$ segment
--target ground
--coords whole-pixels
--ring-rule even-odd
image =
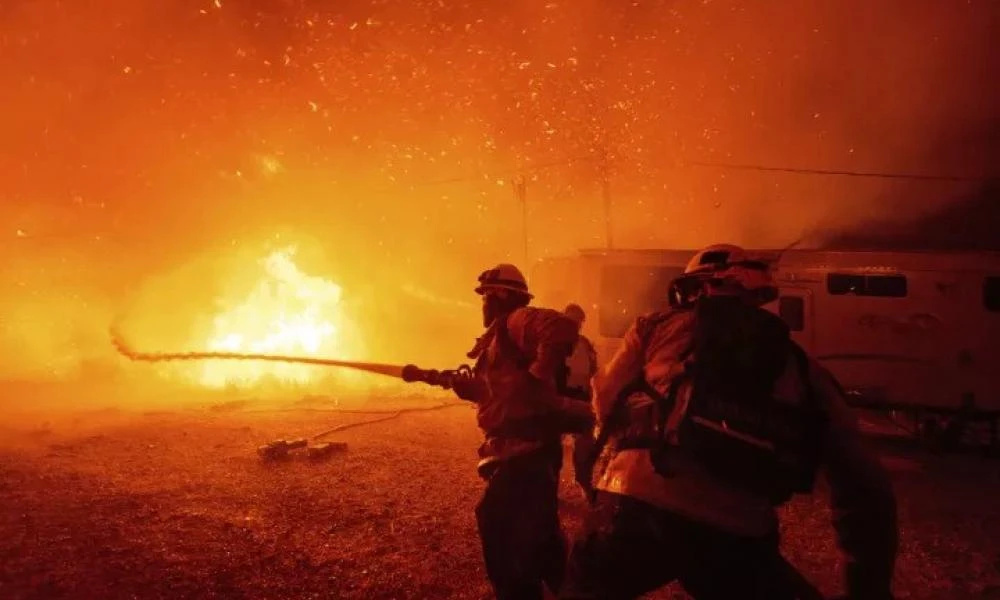
[[[255,447],[280,437],[309,437],[338,426],[381,418],[379,414],[333,412],[346,406],[324,398],[284,403],[279,410],[252,399],[172,407],[167,403],[130,402],[126,408],[33,410],[30,397],[15,403],[23,409],[0,427],[0,599],[356,598],[489,598],[472,512],[483,485],[475,474],[475,450],[479,440],[471,407],[462,405],[402,414],[398,418],[333,432],[324,439],[347,442],[349,450],[321,462],[296,459],[272,465],[260,461]],[[1000,598],[1000,519],[995,499],[1000,488],[999,461],[967,457],[935,457],[910,453],[884,453],[899,495],[902,545],[894,588],[899,599]],[[788,559],[828,594],[838,593],[840,560],[833,541],[825,497],[797,499],[783,511],[784,548]],[[358,402],[350,407],[371,410],[436,406],[443,398],[399,398]],[[578,527],[584,503],[565,472],[563,486],[564,519],[570,531]],[[4,387],[4,406],[15,406],[13,395],[27,392]],[[651,598],[686,598],[673,587]]]

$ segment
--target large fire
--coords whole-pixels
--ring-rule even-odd
[[[303,273],[293,260],[296,248],[290,247],[275,252],[258,262],[263,272],[243,301],[227,307],[213,319],[212,333],[207,343],[207,350],[215,351],[314,356],[343,357],[347,349],[344,331],[344,317],[341,302],[343,289],[332,281]],[[249,361],[210,361],[200,367],[199,382],[210,387],[249,386],[269,380],[290,384],[309,384],[321,376],[315,367],[288,363]]]

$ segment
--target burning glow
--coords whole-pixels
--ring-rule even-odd
[[[343,316],[341,304],[342,288],[332,281],[303,273],[293,261],[294,247],[276,251],[259,262],[263,272],[243,301],[228,307],[214,318],[212,334],[206,346],[211,351],[317,356],[343,356],[344,342],[342,331]],[[275,362],[249,361],[211,361],[203,365],[199,379],[202,384],[213,387],[254,385],[269,378],[283,383],[304,384],[312,382],[321,375],[315,367]]]

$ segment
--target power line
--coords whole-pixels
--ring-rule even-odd
[[[894,173],[874,171],[861,171],[830,169],[785,167],[739,163],[696,161],[682,161],[674,163],[680,167],[700,167],[767,172],[777,172],[804,175],[837,176],[868,178],[897,179],[932,181],[971,182],[983,182],[991,180],[997,176],[980,176],[974,177],[905,173]],[[531,173],[559,167],[567,167],[579,162],[600,162],[605,159],[600,155],[572,157],[535,165],[489,172],[474,176],[464,176],[424,182],[415,185],[422,186],[440,185],[490,179],[505,179],[512,175]]]
[[[782,172],[795,174],[857,177],[895,179],[908,179],[913,180],[970,182],[977,181],[988,181],[991,177],[968,177],[932,175],[858,171],[781,167],[776,167],[760,165],[714,162],[689,162],[690,166],[718,168],[737,170],[747,170],[767,172]]]

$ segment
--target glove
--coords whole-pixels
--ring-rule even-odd
[[[481,382],[474,378],[456,378],[452,383],[452,389],[458,398],[467,401],[475,403],[480,399],[482,388]]]

